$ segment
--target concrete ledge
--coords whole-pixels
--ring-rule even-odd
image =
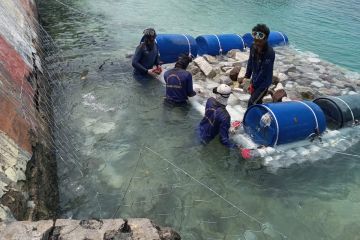
[[[54,221],[50,220],[34,222],[24,221],[22,222],[0,223],[0,239],[15,240],[21,239],[24,240],[42,240],[53,239],[72,240],[76,239],[99,240],[107,240],[116,239],[129,240],[133,239],[140,240],[179,240],[182,238],[175,232],[168,228],[161,228],[155,225],[148,219],[139,218],[126,220],[120,219],[108,219],[86,220],[81,220],[61,219]]]

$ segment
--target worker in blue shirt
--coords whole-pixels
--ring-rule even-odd
[[[159,62],[159,52],[157,44],[155,43],[156,35],[156,31],[152,28],[144,29],[142,41],[136,49],[135,53],[132,60],[132,66],[134,67],[134,71],[135,75],[150,76],[155,77],[161,73],[161,68]]]
[[[166,96],[164,102],[173,106],[183,106],[187,104],[188,97],[192,97],[196,95],[196,93],[193,89],[193,85],[192,76],[190,72],[186,71],[186,69],[192,60],[192,58],[186,55],[181,55],[176,63],[174,68],[166,71],[164,75],[164,79],[166,84]]]
[[[229,113],[226,109],[227,101],[230,96],[231,92],[231,87],[225,84],[220,84],[219,86],[213,89],[213,93],[215,93],[215,98],[212,97],[207,100],[205,110],[205,115],[199,125],[199,134],[202,142],[206,144],[216,137],[219,133],[220,137],[220,142],[224,145],[229,148],[235,148],[238,146],[229,139],[230,117]]]
[[[275,53],[272,47],[268,44],[267,40],[269,36],[270,32],[269,28],[264,24],[257,24],[252,30],[252,35],[254,39],[254,42],[251,48],[246,71],[245,78],[252,79],[248,90],[251,96],[248,102],[248,107],[255,104],[261,104],[263,98],[267,93],[269,87],[272,83],[274,61],[275,59]]]

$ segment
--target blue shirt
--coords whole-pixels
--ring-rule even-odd
[[[272,84],[273,70],[274,63],[275,57],[275,53],[272,47],[267,44],[266,45],[263,50],[263,52],[259,55],[256,54],[256,50],[253,45],[251,48],[245,76],[247,78],[251,78],[251,82],[253,85],[254,89],[259,89],[264,90],[268,88]]]
[[[236,148],[236,144],[235,144],[229,139],[230,117],[229,113],[227,112],[226,107],[218,102],[213,98],[209,98],[207,101],[205,111],[205,115],[199,125],[200,136],[203,141],[207,143],[214,139],[216,135],[220,134],[220,142],[224,145],[229,148]]]
[[[188,97],[191,97],[196,95],[196,94],[193,90],[193,86],[192,77],[191,73],[183,69],[179,68],[174,68],[165,72],[164,77],[166,84],[166,100],[176,103],[183,103],[187,101]]]
[[[132,65],[135,69],[135,73],[139,73],[143,75],[147,74],[148,70],[148,69],[152,69],[154,65],[159,65],[159,53],[158,48],[156,44],[155,43],[152,49],[150,49],[145,43],[141,43],[136,49],[135,53],[132,60]]]

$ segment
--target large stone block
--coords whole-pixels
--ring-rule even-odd
[[[149,219],[129,219],[128,223],[132,232],[123,232],[120,230],[125,222],[121,219],[87,220],[70,220],[62,219],[56,221],[55,228],[59,239],[65,240],[82,239],[96,240],[111,239],[121,239],[156,240],[160,240],[159,234],[157,229],[152,224]]]
[[[249,58],[249,53],[247,52],[236,52],[235,54],[235,58],[234,56],[235,60],[236,60],[240,62],[247,62]]]
[[[206,77],[211,78],[215,77],[216,73],[211,65],[202,57],[197,57],[194,61],[195,63],[201,70],[205,75]]]
[[[53,221],[51,220],[47,220],[43,221],[33,222],[23,221],[25,222],[0,223],[0,239],[13,240],[39,240],[48,239],[48,236],[51,230],[53,225]]]

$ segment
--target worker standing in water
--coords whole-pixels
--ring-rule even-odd
[[[156,77],[160,74],[162,70],[160,66],[159,52],[157,44],[155,43],[156,35],[156,31],[152,28],[148,28],[143,31],[143,36],[142,41],[136,49],[135,53],[132,60],[132,65],[134,68],[134,74],[139,76],[149,76]]]
[[[166,92],[165,103],[174,106],[183,106],[187,105],[188,97],[192,97],[196,95],[196,93],[193,89],[193,84],[191,72],[185,71],[192,59],[190,56],[185,55],[181,55],[175,64],[175,67],[165,72],[164,78],[166,85]]]
[[[250,79],[251,77],[250,85],[248,89],[251,96],[248,102],[248,107],[255,104],[261,104],[263,98],[267,93],[269,87],[272,83],[274,61],[275,59],[275,53],[272,47],[268,43],[268,39],[270,32],[269,28],[264,24],[257,24],[252,30],[252,37],[254,38],[254,42],[250,50],[246,73],[244,79]]]
[[[220,84],[219,86],[213,89],[213,93],[215,93],[215,98],[212,97],[207,100],[205,110],[205,115],[199,125],[199,134],[202,142],[206,144],[210,142],[213,139],[219,134],[220,136],[220,142],[224,145],[229,148],[237,148],[237,145],[230,140],[229,138],[230,120],[231,122],[230,116],[226,108],[227,103],[231,93],[231,87],[225,84]]]

